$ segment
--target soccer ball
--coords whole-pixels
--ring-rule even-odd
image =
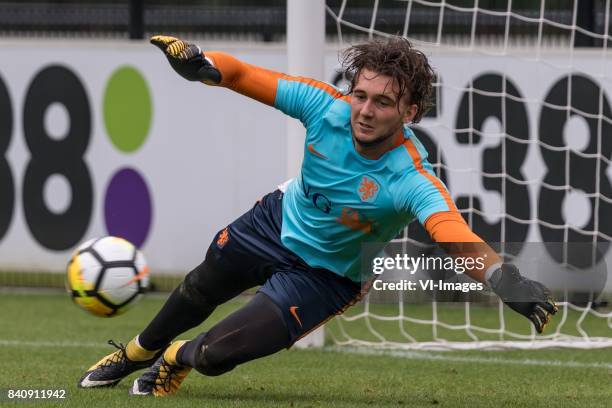
[[[144,256],[136,247],[126,240],[118,237],[107,236],[90,240],[80,245],[72,256],[67,268],[67,288],[76,304],[96,316],[109,317],[115,316],[124,312],[138,300],[148,287],[149,283],[149,271]]]

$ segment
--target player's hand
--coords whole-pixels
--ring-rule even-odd
[[[507,305],[512,309],[528,318],[534,325],[537,332],[541,334],[547,324],[558,309],[553,299],[549,290],[542,284],[536,281],[530,280],[520,275],[516,266],[509,264],[503,264],[502,267],[494,272],[489,280],[492,289],[502,300]]]
[[[159,48],[164,53],[173,69],[184,78],[191,81],[202,81],[206,83],[219,84],[221,81],[221,73],[205,57],[201,50],[197,45],[186,42],[174,37],[161,35],[156,35],[150,38],[151,43]]]

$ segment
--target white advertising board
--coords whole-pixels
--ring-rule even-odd
[[[174,74],[158,50],[145,43],[109,42],[39,42],[15,41],[0,43],[0,268],[62,271],[74,247],[88,238],[112,234],[122,235],[141,246],[154,272],[183,274],[201,262],[214,234],[286,179],[287,160],[286,119],[282,113],[227,90],[187,82]],[[563,222],[588,232],[595,228],[610,237],[611,233],[610,193],[612,136],[609,123],[600,112],[609,113],[610,80],[605,75],[611,65],[597,54],[584,53],[539,55],[518,52],[501,57],[452,51],[427,50],[441,83],[435,116],[426,117],[416,128],[419,136],[438,145],[444,163],[445,179],[460,207],[479,205],[483,215],[476,221],[489,240],[536,241],[558,239]],[[282,46],[212,45],[250,63],[284,71],[286,67],[286,53]],[[333,82],[338,62],[336,50],[328,49],[325,80]],[[555,106],[567,106],[568,87],[572,92],[573,111]],[[512,137],[502,146],[499,135],[505,129]],[[565,237],[570,241],[589,235],[569,232]],[[505,203],[499,198],[503,188],[507,198]],[[471,82],[479,91],[466,90]]]

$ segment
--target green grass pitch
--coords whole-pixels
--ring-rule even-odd
[[[128,388],[136,373],[113,389],[81,390],[76,388],[76,381],[89,366],[114,349],[105,343],[109,339],[126,342],[144,326],[162,305],[164,297],[148,296],[125,315],[110,319],[95,318],[78,309],[65,294],[20,294],[4,292],[0,294],[0,376],[0,406],[105,407],[241,407],[462,407],[605,406],[612,405],[612,350],[583,350],[551,349],[539,351],[494,351],[410,352],[395,356],[387,354],[375,355],[336,351],[330,348],[319,350],[288,350],[267,358],[248,363],[221,377],[208,377],[192,372],[176,396],[164,399],[129,397]],[[65,389],[68,397],[62,401],[11,402],[6,397],[7,389]],[[222,307],[200,328],[187,333],[182,339],[194,336],[241,304],[244,300],[235,300]],[[417,338],[425,338],[431,328],[414,326],[409,329]],[[448,311],[448,320],[463,318],[463,310],[455,308]],[[367,335],[361,323],[361,328],[344,326],[351,335]],[[387,325],[376,329],[392,338],[397,329]],[[338,322],[331,322],[328,332],[338,334]],[[611,336],[605,322],[599,322],[602,328],[592,327]]]

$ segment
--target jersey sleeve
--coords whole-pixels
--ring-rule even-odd
[[[469,276],[481,282],[485,282],[486,271],[490,269],[496,269],[501,266],[502,260],[492,248],[482,240],[483,239],[473,232],[462,217],[458,211],[449,211],[435,213],[427,219],[424,225],[425,228],[432,238],[437,243],[451,256],[469,258],[480,258],[482,261],[479,266],[475,265],[474,268],[466,271]]]
[[[227,88],[273,107],[276,94],[278,79],[284,75],[284,74],[263,68],[243,62],[230,55],[223,52],[213,51],[208,51],[205,55],[212,65],[220,71],[221,75],[221,82],[217,85]]]
[[[276,108],[288,115],[299,120],[307,127],[315,123],[326,111],[335,100],[340,98],[348,100],[348,98],[335,88],[323,82],[308,78],[292,76],[263,68],[243,62],[223,52],[210,51],[206,53],[206,57],[221,73],[222,80],[219,85],[230,89]]]
[[[415,137],[411,137],[405,140],[404,145],[412,162],[413,166],[409,169],[400,186],[401,190],[397,195],[398,199],[396,206],[399,211],[403,211],[416,216],[420,223],[424,225],[426,220],[434,213],[445,211],[457,211],[456,207],[445,185],[434,173],[431,165],[427,160],[427,153],[425,149]]]
[[[310,127],[319,119],[323,117],[335,100],[340,99],[348,100],[348,96],[344,95],[334,87],[323,82],[308,78],[300,77],[285,76],[280,78],[275,101],[275,107],[288,115],[301,121],[306,128]]]
[[[483,244],[471,247],[478,249],[474,252],[485,254],[488,259],[485,265],[489,266],[499,263],[500,259],[494,251],[476,234],[470,228],[457,209],[446,187],[439,178],[435,176],[431,165],[427,160],[427,151],[417,138],[413,135],[403,143],[413,162],[413,169],[416,174],[409,178],[408,189],[404,196],[403,209],[410,212],[416,216],[434,241],[438,243],[470,243]],[[445,249],[452,255],[466,255],[465,249],[460,244],[457,248],[448,244]],[[482,281],[484,270],[477,270],[473,273]]]
[[[445,212],[438,212],[431,215],[423,225],[431,237],[436,242],[453,242],[476,243],[483,243],[483,240],[471,230],[459,212],[455,211],[447,211]]]

